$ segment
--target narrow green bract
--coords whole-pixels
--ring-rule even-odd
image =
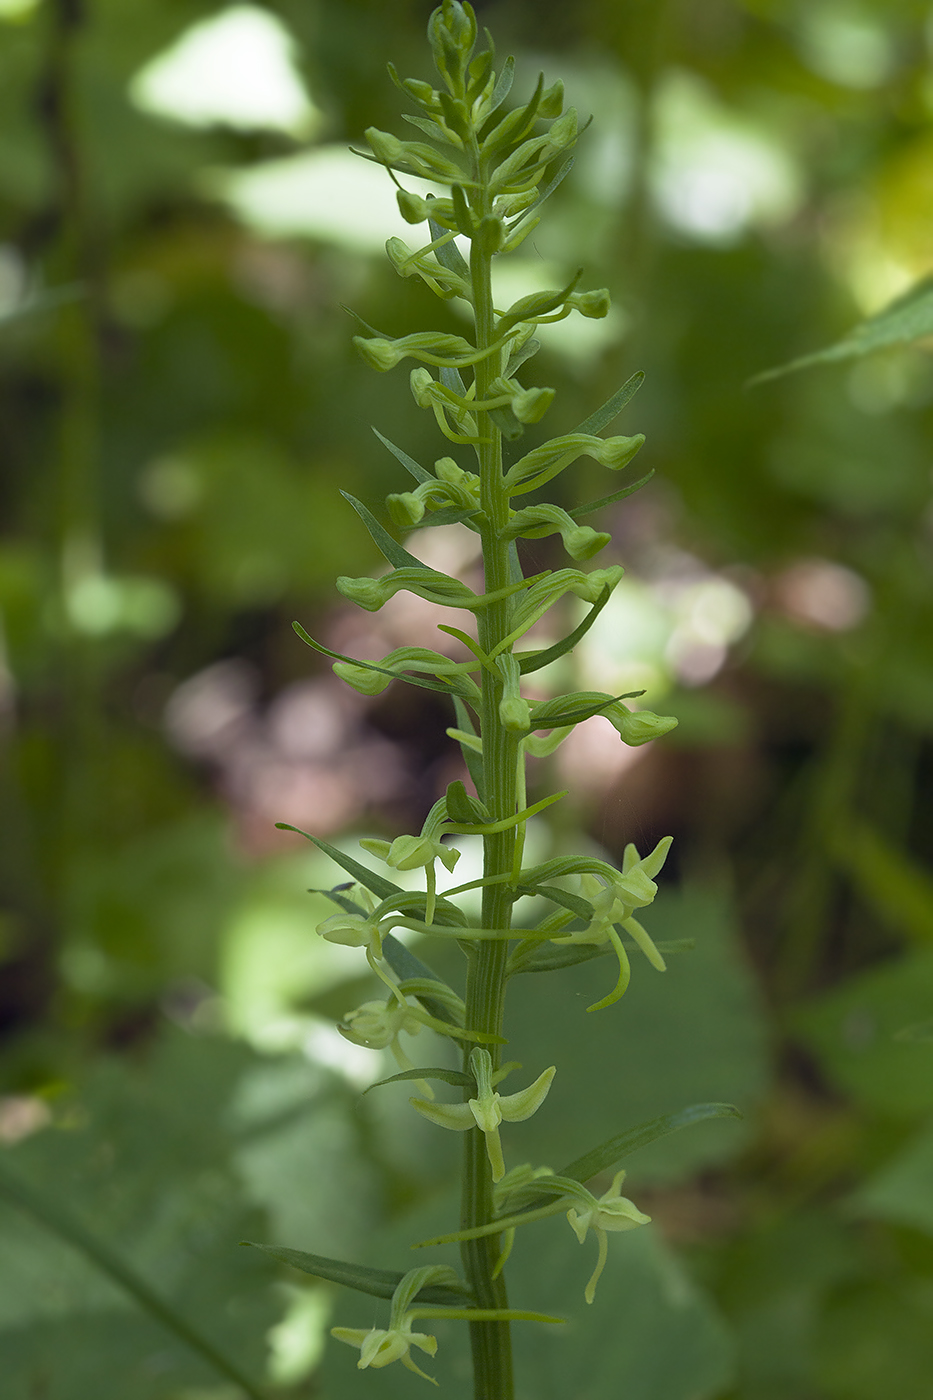
[[[563,85],[540,82],[525,105],[505,110],[514,65],[508,60],[497,77],[491,38],[477,53],[477,24],[471,5],[447,0],[429,20],[428,35],[441,86],[390,74],[410,105],[418,140],[369,129],[367,155],[390,172],[405,221],[424,230],[422,247],[390,239],[387,254],[401,277],[417,276],[441,299],[465,302],[473,315],[471,337],[429,330],[403,336],[357,335],[354,341],[368,366],[382,373],[409,362],[408,388],[416,406],[432,414],[442,437],[432,472],[378,435],[415,481],[388,495],[387,514],[404,531],[455,520],[481,535],[485,592],[420,563],[357,500],[349,499],[391,567],[377,578],[340,578],[342,596],[373,612],[401,589],[475,616],[475,633],[444,625],[471,653],[459,663],[427,648],[405,647],[370,662],[332,655],[338,676],[364,694],[377,695],[393,678],[443,691],[454,698],[456,726],[449,731],[460,745],[475,794],[457,780],[433,806],[420,832],[360,844],[390,871],[424,871],[423,892],[412,894],[311,836],[356,882],[330,892],[340,911],[318,926],[321,936],[359,948],[391,994],[347,1013],[341,1031],[355,1043],[392,1051],[401,1069],[392,1080],[416,1080],[423,1092],[410,1103],[425,1119],[464,1135],[461,1227],[449,1237],[461,1243],[465,1303],[450,1310],[413,1307],[418,1292],[441,1276],[433,1267],[408,1272],[396,1290],[387,1328],[366,1331],[337,1327],[333,1335],[360,1349],[359,1367],[376,1369],[397,1359],[423,1377],[409,1354],[412,1345],[433,1356],[434,1337],[410,1330],[413,1319],[434,1312],[469,1322],[477,1398],[511,1400],[513,1393],[510,1321],[560,1321],[508,1305],[503,1268],[517,1224],[564,1212],[581,1240],[591,1228],[599,1240],[599,1262],[585,1294],[589,1303],[607,1257],[606,1231],[633,1229],[649,1219],[618,1193],[622,1172],[601,1196],[548,1168],[507,1161],[520,1147],[521,1121],[542,1109],[558,1065],[528,1065],[511,1094],[497,1087],[516,1066],[502,1061],[505,991],[510,976],[607,953],[618,960],[619,980],[590,1011],[608,1007],[624,994],[631,972],[624,934],[656,970],[665,970],[662,954],[633,914],[651,905],[670,837],[643,858],[630,844],[621,870],[589,857],[561,858],[530,868],[522,864],[526,821],[564,794],[526,801],[525,757],[550,753],[577,723],[602,713],[628,744],[641,744],[668,731],[676,721],[626,707],[617,695],[580,691],[535,704],[522,694],[523,676],[570,650],[606,602],[624,572],[617,564],[587,572],[571,566],[523,577],[515,541],[557,535],[572,562],[590,561],[611,540],[553,502],[511,503],[544,486],[584,454],[612,471],[625,467],[643,443],[642,436],[596,436],[621,410],[642,379],[637,375],[579,427],[513,455],[504,469],[503,442],[514,444],[551,409],[555,390],[516,377],[538,349],[535,328],[570,315],[606,316],[608,292],[579,290],[580,272],[565,286],[497,307],[492,288],[492,261],[515,251],[538,223],[540,206],[566,173],[580,131],[575,110],[563,110]],[[462,996],[392,937],[398,927],[459,942],[467,956]],[[520,647],[528,630],[569,592],[593,606],[590,617],[545,652]],[[398,1039],[426,1027],[461,1043],[462,1071],[414,1067]],[[458,853],[448,837],[467,834],[483,837],[484,876],[441,894],[437,887],[437,861],[453,872]],[[513,903],[533,893],[552,907],[536,928],[512,928]],[[482,918],[474,926],[456,906],[457,893],[482,889]],[[426,196],[403,187],[408,176],[431,178],[444,192]],[[460,1102],[436,1102],[428,1078],[461,1092]],[[611,1140],[648,1139],[671,1128],[649,1124]],[[614,1165],[589,1146],[598,1171]],[[470,244],[465,258],[454,237]]]

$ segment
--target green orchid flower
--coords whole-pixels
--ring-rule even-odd
[[[622,870],[608,884],[593,874],[580,875],[580,893],[593,905],[593,916],[587,928],[550,940],[557,944],[587,944],[598,946],[610,941],[618,959],[620,971],[616,986],[607,996],[586,1009],[590,1012],[605,1008],[620,999],[628,987],[631,971],[627,953],[617,931],[617,926],[628,932],[652,965],[659,971],[666,971],[665,960],[640,922],[633,917],[635,910],[645,907],[653,901],[658,889],[654,879],[662,867],[673,838],[665,836],[647,857],[640,858],[634,844],[630,843],[625,847]]]
[[[585,1299],[589,1305],[594,1301],[596,1287],[606,1262],[608,1246],[608,1231],[626,1231],[651,1222],[650,1217],[639,1210],[631,1201],[620,1194],[621,1185],[626,1175],[622,1169],[614,1176],[611,1188],[598,1199],[581,1187],[573,1194],[589,1196],[589,1202],[571,1208],[567,1213],[567,1218],[579,1241],[583,1243],[589,1230],[593,1230],[597,1237],[599,1246],[597,1265],[586,1286]]]
[[[527,1089],[502,1097],[494,1088],[509,1069],[493,1072],[490,1053],[483,1049],[474,1049],[470,1056],[470,1065],[477,1083],[477,1096],[459,1104],[437,1104],[414,1098],[409,1101],[422,1116],[443,1127],[456,1131],[466,1131],[477,1126],[485,1135],[487,1152],[494,1182],[500,1182],[506,1173],[498,1128],[503,1121],[513,1122],[527,1120],[540,1106],[546,1097],[556,1071],[556,1066],[548,1067]]]
[[[385,861],[392,868],[404,871],[412,870],[423,866],[426,871],[426,898],[425,921],[429,925],[433,920],[436,904],[436,886],[435,863],[439,858],[448,871],[452,872],[461,854],[459,850],[423,834],[418,836],[407,834],[395,838],[391,843],[380,839],[365,839],[360,841],[361,848]]]

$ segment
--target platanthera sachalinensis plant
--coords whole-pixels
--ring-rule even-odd
[[[520,1123],[542,1108],[558,1066],[542,1065],[508,1091],[504,1082],[520,1066],[502,1061],[505,990],[515,974],[562,968],[606,953],[616,960],[615,979],[589,1012],[610,1008],[627,989],[633,947],[663,972],[664,956],[636,916],[654,900],[670,837],[644,855],[628,844],[620,870],[594,857],[560,857],[530,867],[523,862],[525,823],[566,794],[557,792],[528,805],[524,775],[527,755],[548,755],[583,720],[604,714],[627,744],[639,745],[667,733],[676,720],[625,706],[630,696],[580,691],[537,703],[522,694],[522,679],[571,651],[595,620],[624,572],[621,566],[580,569],[609,543],[611,536],[584,523],[585,516],[636,491],[647,477],[575,510],[529,498],[583,455],[616,472],[633,460],[643,436],[600,436],[640,386],[638,373],[580,426],[522,452],[524,428],[539,423],[554,400],[554,389],[523,384],[518,371],[538,350],[535,329],[570,315],[606,316],[608,292],[578,290],[579,273],[565,286],[497,308],[492,287],[492,262],[515,251],[539,223],[541,206],[570,169],[579,128],[575,109],[564,110],[561,82],[545,88],[543,75],[526,104],[507,110],[514,61],[495,74],[492,39],[477,51],[477,23],[471,5],[445,0],[429,20],[428,35],[441,85],[390,75],[412,107],[416,140],[368,129],[369,156],[389,171],[404,220],[427,231],[414,251],[398,238],[388,240],[387,254],[401,277],[419,277],[441,300],[460,299],[472,312],[472,337],[428,331],[393,338],[368,328],[354,340],[366,364],[382,373],[410,360],[410,388],[417,406],[433,413],[445,446],[431,472],[382,437],[414,483],[387,497],[388,514],[402,531],[457,522],[481,537],[485,593],[426,565],[396,541],[361,502],[347,496],[391,568],[376,578],[338,578],[341,595],[372,612],[402,589],[473,616],[476,632],[443,626],[469,650],[463,662],[423,647],[402,647],[373,662],[337,655],[297,629],[305,641],[334,660],[336,674],[365,696],[379,694],[394,678],[450,696],[456,722],[448,731],[460,746],[475,793],[456,780],[431,808],[420,832],[360,843],[380,868],[359,863],[310,833],[302,833],[335,860],[354,881],[327,892],[337,911],[317,927],[323,938],[360,948],[387,995],[349,1012],[340,1029],[355,1044],[392,1051],[401,1069],[391,1080],[413,1080],[412,1111],[464,1137],[461,1228],[424,1244],[461,1243],[463,1278],[445,1265],[388,1272],[270,1246],[270,1253],[307,1271],[392,1301],[385,1328],[333,1328],[334,1337],[359,1349],[358,1367],[376,1369],[397,1361],[423,1377],[411,1348],[433,1357],[436,1339],[412,1326],[441,1316],[469,1323],[477,1400],[512,1400],[511,1322],[560,1323],[527,1307],[509,1308],[503,1267],[517,1228],[563,1212],[581,1243],[592,1230],[599,1253],[585,1296],[590,1303],[607,1258],[607,1233],[635,1229],[649,1218],[621,1194],[623,1170],[599,1196],[586,1186],[637,1147],[697,1119],[736,1112],[727,1105],[700,1105],[614,1135],[560,1170],[521,1163]],[[399,930],[457,942],[466,957],[462,997],[394,936]],[[584,620],[558,643],[538,650],[520,645],[533,625],[569,593],[590,605]],[[462,1049],[462,1069],[414,1067],[399,1040],[425,1026],[453,1040]],[[460,853],[447,837],[482,836],[483,876],[438,893],[436,863],[453,872]],[[559,534],[571,564],[524,576],[515,541]],[[532,894],[551,907],[534,928],[513,927],[513,904]],[[457,895],[482,890],[482,916],[476,924],[457,906]],[[391,875],[423,869],[423,890],[403,889]],[[405,188],[406,176],[429,180],[444,193],[423,196]],[[430,1079],[459,1088],[460,1102],[437,1102]]]

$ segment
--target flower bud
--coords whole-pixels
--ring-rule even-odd
[[[626,744],[635,747],[664,736],[678,724],[676,717],[660,716],[648,710],[632,712],[619,703],[607,712],[607,716]]]
[[[411,371],[410,378],[410,386],[413,397],[417,405],[421,408],[431,408],[434,402],[433,393],[435,381],[429,370],[423,367],[419,367]]]
[[[553,401],[556,392],[553,388],[545,387],[529,387],[514,395],[511,401],[511,409],[518,421],[524,424],[531,424],[539,422]]]
[[[399,188],[396,192],[396,197],[399,210],[404,220],[410,224],[418,224],[428,219],[430,215],[430,210],[426,201],[412,192]]]
[[[402,529],[410,528],[419,524],[425,513],[425,505],[423,499],[411,491],[402,493],[391,493],[386,498],[386,504],[393,522]]]
[[[611,304],[610,295],[608,289],[602,288],[582,293],[572,293],[567,300],[567,304],[586,318],[595,319],[602,319],[608,314]]]
[[[498,707],[500,721],[505,729],[513,733],[526,734],[530,726],[530,708],[528,702],[521,695],[508,695],[501,700]]]
[[[404,158],[405,144],[392,133],[384,132],[374,127],[369,127],[364,134],[366,139],[376,158],[387,165],[395,164]]]
[[[361,356],[368,365],[379,372],[384,372],[393,368],[403,357],[392,342],[382,338],[358,336],[353,336],[353,343]]]
[[[601,569],[594,570],[585,575],[580,574],[578,582],[571,583],[569,590],[584,601],[594,604],[606,587],[613,591],[625,573],[623,566],[617,565]]]
[[[337,590],[350,601],[368,611],[377,611],[383,606],[390,594],[386,589],[384,580],[368,578],[352,578],[345,576],[339,576],[336,581]]]
[[[374,669],[343,662],[336,662],[332,668],[334,673],[359,693],[368,696],[374,696],[382,693],[391,682],[392,677]]]

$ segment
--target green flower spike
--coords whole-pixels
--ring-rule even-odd
[[[360,842],[362,848],[386,862],[392,868],[407,871],[423,866],[426,871],[426,898],[425,923],[432,923],[435,911],[436,891],[435,860],[439,859],[451,873],[460,857],[460,850],[426,836],[403,835],[396,838],[391,844],[383,840],[365,839]]]
[[[594,1229],[599,1245],[598,1261],[585,1290],[585,1299],[589,1305],[594,1301],[596,1286],[606,1262],[608,1245],[607,1231],[627,1231],[650,1222],[650,1217],[638,1210],[632,1202],[620,1194],[620,1189],[626,1173],[623,1169],[614,1176],[611,1188],[600,1198],[590,1197],[591,1205],[571,1208],[567,1213],[567,1219],[582,1244],[589,1229]]]
[[[470,1052],[470,1065],[477,1084],[477,1096],[459,1104],[436,1104],[414,1098],[409,1100],[419,1113],[440,1126],[456,1131],[466,1131],[477,1126],[484,1134],[494,1183],[501,1181],[506,1173],[499,1134],[501,1121],[517,1122],[527,1119],[540,1107],[547,1095],[556,1070],[555,1066],[548,1067],[526,1090],[502,1097],[493,1087],[503,1077],[504,1071],[493,1073],[491,1056],[487,1050],[477,1048]]]
[[[620,972],[616,987],[605,998],[587,1008],[589,1012],[605,1008],[619,1000],[627,988],[630,978],[630,965],[627,953],[616,929],[617,925],[627,931],[654,967],[660,971],[666,970],[665,961],[645,929],[633,916],[634,910],[645,907],[653,901],[658,889],[653,877],[660,871],[672,842],[671,836],[662,839],[649,855],[641,860],[634,845],[629,842],[624,851],[622,872],[607,884],[593,874],[580,875],[580,892],[593,906],[593,916],[587,928],[550,940],[555,943],[602,945],[607,941],[611,943],[619,962]]]

